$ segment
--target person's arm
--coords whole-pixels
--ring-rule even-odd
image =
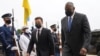
[[[48,30],[48,36],[49,42],[50,52],[50,56],[53,55],[54,55],[54,43],[53,39],[51,35],[51,31],[49,30]]]
[[[83,48],[84,48],[88,49],[89,43],[90,45],[91,37],[91,32],[88,20],[86,16],[85,14],[83,18],[82,24],[83,28],[82,26],[83,30],[82,28],[84,40]]]
[[[83,41],[83,46],[80,51],[81,56],[82,55],[86,55],[88,50],[89,45],[91,40],[91,32],[90,28],[89,23],[86,16],[84,15],[82,19],[82,28],[84,43]]]
[[[64,45],[65,37],[63,27],[63,21],[61,21],[61,37],[62,49]]]
[[[29,43],[29,45],[27,50],[27,54],[30,54],[34,47],[33,45],[34,45],[33,35],[34,33],[32,31],[31,39]]]
[[[63,29],[61,29],[61,36],[62,48],[64,47],[65,36],[64,33]]]
[[[7,49],[11,50],[12,46],[13,45],[11,45],[7,42],[5,34],[2,28],[0,28],[0,39],[2,43],[6,48]]]

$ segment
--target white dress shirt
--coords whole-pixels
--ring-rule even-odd
[[[40,36],[43,28],[42,26],[39,30],[37,27],[36,36],[37,42],[38,40],[38,29],[39,31]]]

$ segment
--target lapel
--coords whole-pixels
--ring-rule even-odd
[[[35,30],[35,37],[36,43],[38,43],[42,37],[44,29],[44,27],[41,31],[40,37],[38,37],[38,42],[36,36],[37,30]]]
[[[40,36],[38,39],[39,42],[42,37],[44,33],[44,28],[42,28]]]
[[[34,36],[33,35],[33,40],[35,40],[36,44],[38,42],[36,36],[37,30],[34,30],[33,34]]]
[[[68,18],[67,15],[64,19],[63,25],[65,26],[63,26],[66,31],[68,31]]]
[[[42,37],[44,30],[44,28],[42,28],[41,32],[40,37]]]

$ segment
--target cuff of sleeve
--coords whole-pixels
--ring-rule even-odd
[[[88,47],[89,46],[85,46],[81,47],[87,49],[88,52]]]

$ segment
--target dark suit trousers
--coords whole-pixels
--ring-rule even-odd
[[[49,53],[49,51],[43,51],[37,50],[37,56],[50,56]]]
[[[73,52],[71,49],[71,47],[70,49],[67,45],[63,47],[62,56],[83,56],[78,53],[80,52],[75,51],[77,52]],[[85,54],[85,56],[86,56],[86,55]]]
[[[37,50],[37,56],[41,56],[40,52]]]

